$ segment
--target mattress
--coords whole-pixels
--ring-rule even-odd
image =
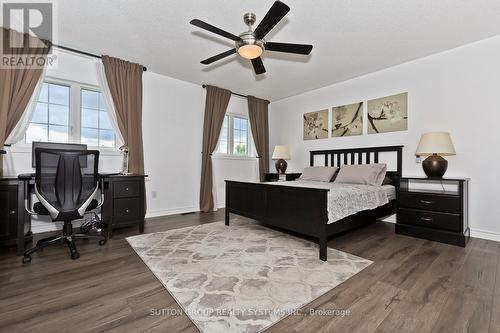
[[[395,186],[391,185],[382,185],[382,187],[385,192],[387,196],[389,201],[397,199],[396,198],[396,190]]]
[[[327,183],[310,181],[306,181],[296,180],[298,181],[278,182],[269,182],[268,184],[280,186],[287,186],[313,188],[328,189],[328,223],[330,224],[361,211],[374,209],[384,205],[396,198],[396,191],[394,186],[390,185],[376,186],[352,184]]]

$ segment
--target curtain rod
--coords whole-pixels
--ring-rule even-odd
[[[88,52],[82,51],[64,46],[55,44],[52,46],[57,48],[75,53],[92,57],[102,59],[102,56],[101,56],[94,54]],[[143,71],[147,71],[147,67],[143,66]]]
[[[231,94],[241,97],[248,99],[248,96],[246,95],[241,94],[237,93],[231,91]],[[202,84],[202,88],[206,88],[207,86],[206,84]],[[266,101],[268,102],[269,105],[270,103],[270,101]]]

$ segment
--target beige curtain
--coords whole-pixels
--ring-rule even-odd
[[[144,174],[143,140],[142,139],[142,84],[143,66],[119,59],[106,56],[102,56],[102,60],[107,81],[116,112],[117,123],[125,144],[129,149],[129,172],[136,174]]]
[[[5,143],[5,141],[20,120],[25,111],[42,74],[43,68],[36,66],[28,67],[0,68],[0,149]],[[7,46],[9,41],[16,40],[23,40],[23,43],[16,43],[13,45],[23,45],[25,48],[16,48],[10,49],[8,56],[36,55],[45,57],[48,53],[51,47],[51,41],[40,40],[27,34],[22,34],[13,30],[2,28],[2,38]],[[2,156],[0,153],[0,176],[3,176],[3,163]],[[39,47],[35,48],[33,47],[27,52],[30,45],[38,45]]]
[[[249,117],[252,134],[259,159],[259,174],[261,182],[265,180],[264,173],[269,172],[269,136],[268,113],[268,106],[269,102],[266,100],[260,99],[253,96],[248,96],[248,107]]]
[[[215,206],[213,194],[213,176],[211,155],[216,148],[227,108],[231,95],[231,91],[212,86],[207,86],[203,133],[202,152],[201,187],[200,188],[200,211],[207,212],[213,211]]]

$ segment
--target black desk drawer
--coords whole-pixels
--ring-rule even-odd
[[[135,197],[139,196],[140,192],[140,187],[141,183],[136,181],[120,181],[114,183],[114,197],[116,198]]]
[[[461,218],[459,214],[443,213],[428,211],[409,209],[400,208],[399,211],[398,223],[439,229],[457,232],[462,232]]]
[[[460,197],[456,196],[448,195],[442,195],[425,193],[409,192],[400,192],[399,203],[401,207],[405,207],[419,209],[429,210],[442,212],[457,213],[461,213],[461,206]]]
[[[143,216],[142,206],[141,202],[142,198],[122,198],[118,199],[114,199],[114,204],[113,213],[115,224],[120,224],[120,222],[126,223],[127,222],[142,218]]]

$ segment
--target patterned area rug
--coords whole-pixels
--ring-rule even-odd
[[[328,263],[318,260],[318,246],[314,243],[264,227],[250,221],[241,221],[234,219],[229,227],[220,222],[191,227],[130,237],[126,239],[140,257],[176,300],[202,333],[223,332],[257,332],[262,331],[343,282],[370,265],[371,261],[333,249],[328,248]]]

